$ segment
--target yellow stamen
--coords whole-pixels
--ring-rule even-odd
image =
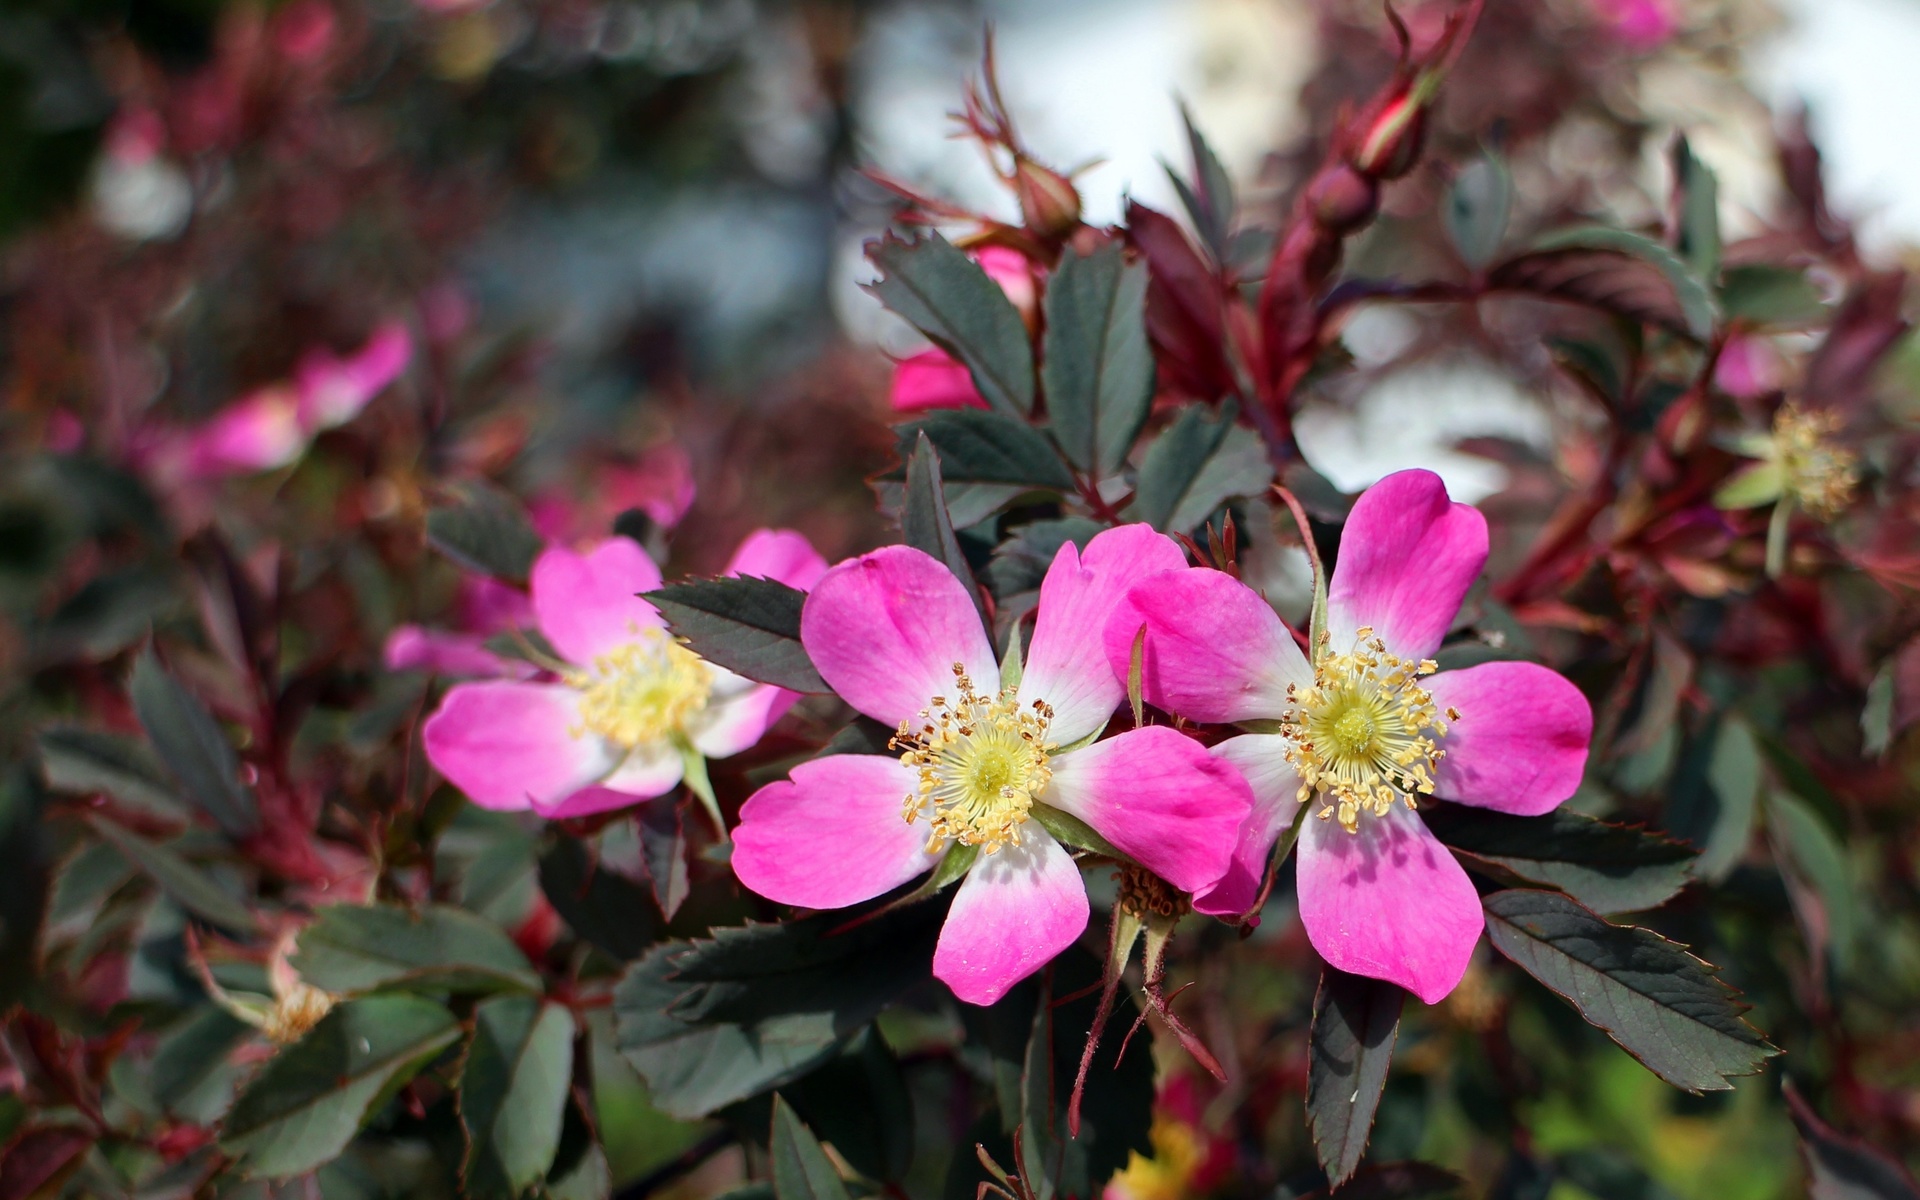
[[[1791,402],[1781,406],[1774,419],[1770,457],[1779,464],[1783,478],[1783,489],[1803,511],[1822,521],[1830,520],[1848,505],[1859,480],[1858,456],[1831,440],[1841,427],[1838,415],[1829,411],[1804,412]]]
[[[591,732],[627,749],[657,741],[683,731],[688,721],[707,706],[713,673],[702,659],[658,629],[643,630],[637,639],[595,659],[590,671],[575,671],[568,676],[568,682],[583,692],[580,706],[581,726],[572,731],[576,737]]]
[[[1316,650],[1313,683],[1305,689],[1289,686],[1290,709],[1281,716],[1293,743],[1285,754],[1302,778],[1297,798],[1304,805],[1318,792],[1326,801],[1316,816],[1337,819],[1347,832],[1357,832],[1361,812],[1384,816],[1398,801],[1417,808],[1416,796],[1433,793],[1433,770],[1444,753],[1435,743],[1449,731],[1432,696],[1416,682],[1438,669],[1434,661],[1403,659],[1389,652],[1370,626],[1360,628],[1351,651],[1337,654],[1330,650],[1330,635],[1323,634]],[[1458,721],[1459,711],[1449,707],[1446,718]]]
[[[1027,820],[1032,804],[1050,780],[1048,731],[1054,710],[1037,699],[1024,711],[1018,706],[1014,689],[1004,689],[996,695],[977,693],[962,664],[952,666],[956,681],[956,698],[934,697],[914,722],[902,722],[890,745],[903,752],[900,760],[918,773],[917,788],[905,797],[903,815],[909,823],[925,815],[930,825],[929,852],[948,840],[978,846],[989,855],[1017,838],[1018,827]]]

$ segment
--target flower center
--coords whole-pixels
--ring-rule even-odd
[[[1298,797],[1303,804],[1318,792],[1327,802],[1317,815],[1323,820],[1336,816],[1347,832],[1356,832],[1361,812],[1385,815],[1398,799],[1414,809],[1416,794],[1432,794],[1434,768],[1444,753],[1435,744],[1449,729],[1432,696],[1416,681],[1438,669],[1434,661],[1403,659],[1388,652],[1371,627],[1360,628],[1351,652],[1333,653],[1324,634],[1315,658],[1313,683],[1305,689],[1289,686],[1290,709],[1281,717],[1293,742],[1285,755],[1302,777]],[[1445,717],[1458,721],[1460,714],[1449,707]]]
[[[979,694],[961,664],[955,664],[957,700],[935,697],[914,722],[903,721],[889,744],[918,775],[916,789],[905,797],[903,814],[908,824],[925,815],[931,827],[928,851],[949,840],[977,846],[989,854],[1014,840],[1034,801],[1050,781],[1048,729],[1054,711],[1038,699],[1022,711],[1011,687],[996,694]]]
[[[1859,480],[1857,455],[1831,441],[1841,424],[1837,415],[1826,411],[1804,412],[1789,402],[1776,412],[1773,429],[1773,455],[1782,472],[1784,489],[1804,511],[1821,520],[1829,520],[1847,505]]]
[[[649,628],[638,639],[594,659],[591,671],[574,672],[567,681],[584,693],[580,704],[581,726],[572,731],[576,737],[590,731],[626,749],[658,741],[682,730],[688,720],[707,705],[713,674],[704,661],[662,631]]]

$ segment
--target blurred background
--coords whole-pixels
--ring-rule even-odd
[[[1006,98],[1036,156],[1074,175],[1094,224],[1118,219],[1126,198],[1177,211],[1164,163],[1187,163],[1182,102],[1232,173],[1249,226],[1277,224],[1340,106],[1368,95],[1392,69],[1395,47],[1376,0],[914,0],[10,0],[0,11],[0,512],[0,676],[112,655],[140,637],[171,597],[136,560],[97,590],[44,585],[48,570],[91,580],[99,562],[61,564],[77,520],[46,509],[121,501],[19,468],[39,452],[84,450],[146,479],[183,535],[218,521],[242,548],[304,543],[287,590],[318,582],[290,636],[328,646],[332,623],[366,626],[342,660],[364,672],[388,629],[446,607],[453,571],[422,567],[418,516],[446,480],[493,478],[528,499],[548,537],[574,537],[640,510],[683,571],[717,571],[741,533],[759,524],[800,527],[830,559],[886,536],[864,478],[891,465],[889,365],[922,345],[867,294],[862,242],[885,229],[897,202],[864,168],[966,206],[1013,217],[1006,194],[949,118],[993,28]],[[1675,132],[1717,173],[1727,240],[1763,235],[1800,146],[1825,154],[1828,194],[1871,261],[1919,266],[1920,0],[1492,0],[1444,99],[1437,139],[1458,162],[1479,142],[1502,148],[1516,176],[1516,223],[1537,229],[1575,213],[1646,226],[1663,216]],[[1310,464],[1347,492],[1406,465],[1432,466],[1469,502],[1502,493],[1509,467],[1470,442],[1491,435],[1546,457],[1567,414],[1543,380],[1549,368],[1463,349],[1451,327],[1400,310],[1363,314],[1342,335],[1356,369],[1300,414],[1299,439]],[[1682,1195],[1775,1196],[1796,1171],[1791,1133],[1752,1088],[1710,1102],[1673,1094],[1625,1058],[1552,1060],[1557,1030],[1536,1031],[1544,1070],[1567,1084],[1531,1120],[1542,1143],[1628,1145]],[[309,431],[324,452],[236,491],[209,482],[247,467],[181,457],[180,438],[302,373],[317,355],[353,355],[396,326],[414,347],[401,381],[340,427]],[[643,1181],[702,1134],[657,1114],[619,1060],[596,1054],[599,1114],[616,1179]],[[1444,179],[1423,171],[1388,193],[1385,219],[1353,251],[1417,272]],[[1460,1107],[1423,1119],[1400,1152],[1442,1156],[1466,1140],[1475,1114]],[[683,1187],[717,1192],[740,1164],[719,1159]],[[61,678],[59,704],[99,701],[110,687]],[[1412,23],[1447,6],[1406,4]]]

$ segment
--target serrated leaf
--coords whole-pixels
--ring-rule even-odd
[[[849,1200],[847,1188],[816,1138],[782,1097],[776,1095],[773,1102],[769,1154],[775,1200]]]
[[[1201,238],[1219,263],[1229,261],[1231,226],[1235,203],[1231,178],[1193,119],[1183,100],[1179,107],[1187,138],[1193,174],[1191,183],[1170,166],[1163,164]]]
[[[429,509],[426,518],[426,535],[428,543],[464,567],[481,573],[516,582],[525,582],[544,544],[519,502],[512,496],[487,484],[469,484],[462,488],[458,502]]]
[[[104,818],[88,816],[88,825],[98,837],[114,847],[130,864],[153,880],[167,895],[187,911],[229,931],[243,934],[256,931],[258,920],[242,900],[223,889],[198,868],[170,847],[144,838]]]
[[[1450,240],[1465,263],[1476,270],[1484,268],[1498,253],[1508,225],[1513,191],[1511,174],[1503,158],[1489,150],[1462,169],[1448,190],[1443,213],[1446,230]]]
[[[54,790],[83,795],[104,793],[134,809],[151,814],[179,819],[188,811],[164,765],[147,746],[131,738],[109,732],[73,726],[56,726],[41,730],[37,740],[41,763],[48,783]]]
[[[1804,269],[1767,264],[1748,264],[1724,268],[1720,291],[1720,302],[1728,321],[1759,328],[1800,328],[1815,324],[1826,316],[1827,310],[1819,289],[1809,280]]]
[[[621,963],[636,959],[663,935],[662,923],[655,913],[648,890],[618,872],[593,861],[587,847],[578,839],[557,835],[540,855],[538,871],[542,891],[559,915],[575,933]]]
[[[916,436],[913,450],[908,460],[901,523],[904,542],[943,563],[970,597],[984,628],[989,621],[977,582],[959,545],[945,499],[940,459],[929,438],[922,432]]]
[[[909,458],[920,434],[925,434],[938,453],[949,507],[955,509],[954,526],[962,529],[974,522],[961,517],[953,494],[956,485],[980,485],[1072,493],[1075,488],[1073,477],[1048,439],[1025,422],[978,409],[942,410],[901,426],[896,431],[903,461]]]
[[[1067,250],[1046,289],[1042,372],[1051,432],[1071,462],[1097,479],[1112,475],[1125,461],[1147,417],[1154,389],[1154,360],[1147,340],[1144,316],[1148,269],[1144,262],[1127,264],[1121,244],[1110,241],[1086,256]]]
[[[628,969],[614,995],[618,1048],[648,1083],[654,1103],[672,1115],[690,1119],[785,1083],[825,1061],[900,993],[929,975],[934,943],[947,906],[935,900],[867,916],[840,910],[779,924],[716,929],[708,940],[662,944]]]
[[[542,983],[524,955],[501,928],[471,912],[448,905],[434,905],[415,911],[395,905],[336,905],[320,909],[313,922],[300,933],[291,964],[307,984],[338,994],[385,990],[425,990],[458,992],[539,991]]]
[[[1715,315],[1714,299],[1704,283],[1668,248],[1639,234],[1609,227],[1593,226],[1556,231],[1537,240],[1529,250],[1495,266],[1487,278],[1491,287],[1567,299],[1704,340],[1712,331]]]
[[[298,1042],[280,1051],[247,1086],[228,1113],[222,1129],[221,1147],[240,1159],[249,1174],[279,1179],[309,1172],[338,1156],[361,1126],[398,1088],[459,1037],[460,1023],[442,1005],[418,996],[384,995],[340,1003]]]
[[[1456,852],[1525,880],[1558,888],[1599,913],[1611,914],[1658,907],[1688,882],[1695,853],[1690,847],[1639,827],[1610,824],[1563,808],[1538,817],[1519,817],[1461,804],[1443,804],[1421,814],[1431,832]]]
[[[1166,532],[1189,533],[1228,499],[1262,492],[1272,480],[1272,470],[1256,435],[1235,425],[1233,405],[1224,406],[1218,414],[1210,416],[1205,406],[1191,405],[1149,446],[1140,467],[1132,513],[1134,517]]]
[[[1811,1178],[1808,1193],[1810,1200],[1920,1200],[1920,1187],[1896,1159],[1862,1140],[1842,1134],[1820,1118],[1790,1083],[1783,1089],[1790,1116],[1800,1136],[1801,1148]]]
[[[867,287],[886,307],[903,317],[968,368],[980,393],[996,411],[1018,419],[1032,412],[1035,390],[1032,351],[1024,322],[1007,294],[977,264],[935,232],[911,243],[890,235],[867,245],[867,256],[885,275]]]
[[[1406,992],[1392,983],[1344,973],[1328,965],[1323,970],[1315,998],[1308,1047],[1307,1110],[1319,1161],[1336,1188],[1355,1172],[1363,1155],[1387,1078]]]
[[[500,996],[483,1001],[474,1010],[472,1040],[464,1062],[458,1092],[458,1109],[467,1144],[462,1173],[467,1196],[515,1198],[546,1177],[558,1149],[569,1092],[575,1025],[566,1007],[529,996]]]
[[[252,793],[240,783],[238,758],[226,735],[204,706],[159,665],[150,648],[137,659],[128,687],[135,713],[163,762],[184,787],[185,794],[213,818],[223,831],[236,838],[246,838],[259,831],[258,809]]]
[[[750,577],[692,580],[665,586],[644,596],[658,608],[676,636],[682,638],[700,657],[748,678],[797,691],[821,693],[828,691],[800,641],[800,620],[806,594],[774,580]]]
[[[638,830],[643,856],[655,902],[666,919],[670,921],[688,895],[690,884],[687,859],[688,849],[680,807],[676,799],[670,796],[657,798],[641,807]]]
[[[1643,928],[1615,926],[1562,894],[1514,888],[1483,897],[1490,939],[1496,948],[1573,1006],[1649,1069],[1674,1086],[1696,1092],[1731,1088],[1730,1077],[1755,1073],[1766,1058],[1778,1053],[1745,1021],[1732,989],[1715,977],[1714,969],[1679,945]]]

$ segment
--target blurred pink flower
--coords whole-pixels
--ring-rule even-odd
[[[1749,334],[1732,337],[1725,344],[1715,366],[1714,383],[1720,390],[1737,398],[1750,399],[1778,390],[1785,383],[1785,368],[1780,355],[1770,341],[1758,335]]]
[[[433,630],[416,625],[403,625],[393,630],[384,647],[383,660],[387,669],[395,671],[417,670],[450,677],[504,678],[525,679],[538,673],[531,664],[497,655],[486,648],[482,636]]]
[[[1136,579],[1186,565],[1180,545],[1142,523],[1103,531],[1088,542],[1084,557],[1070,542],[1057,553],[1041,586],[1037,619],[1021,680],[1002,688],[1000,667],[974,602],[946,566],[911,546],[888,546],[837,565],[814,586],[802,610],[801,641],[824,680],[856,710],[898,730],[897,754],[846,754],[813,759],[755,793],[742,807],[731,865],[745,887],[774,901],[810,908],[841,908],[875,898],[930,871],[950,848],[971,847],[974,854],[946,918],[933,959],[933,973],[969,1004],[991,1004],[1082,936],[1091,912],[1083,881],[1071,853],[1030,815],[1036,802],[1066,811],[1177,888],[1204,893],[1230,867],[1234,838],[1253,801],[1247,785],[1232,768],[1171,727],[1150,726],[1094,741],[1127,696],[1101,648],[1104,619]]]
[[[1650,50],[1663,44],[1677,32],[1680,23],[1674,0],[1588,0],[1595,14],[1619,40],[1637,49]]]
[[[332,8],[323,0],[293,0],[277,10],[272,18],[270,36],[276,50],[285,58],[295,63],[309,64],[320,60],[334,44],[337,27],[337,18]]]
[[[940,348],[931,348],[897,362],[888,397],[895,411],[908,412],[947,408],[988,408],[988,404],[975,387],[968,369]],[[971,253],[974,259],[1002,288],[1031,328],[1037,314],[1035,278],[1028,260],[1016,251],[996,246],[985,246]]]
[[[404,325],[390,323],[377,329],[357,354],[343,361],[325,349],[311,350],[296,369],[294,385],[276,384],[257,390],[224,410],[189,438],[188,470],[203,477],[277,469],[296,461],[319,432],[349,422],[404,370],[412,354],[411,338]]]
[[[456,606],[462,628],[474,633],[489,635],[533,624],[535,620],[530,598],[524,590],[488,576],[470,574],[463,576]]]
[[[662,528],[675,528],[690,508],[696,495],[692,461],[683,447],[672,441],[645,450],[636,461],[608,464],[592,474],[582,500],[577,478],[567,487],[548,490],[530,502],[529,511],[536,530],[549,541],[568,544],[585,537],[602,537],[622,513],[637,509]]]
[[[577,553],[555,545],[537,559],[531,577],[532,605],[540,631],[562,660],[551,681],[495,680],[459,684],[450,690],[422,732],[428,756],[436,769],[477,804],[491,810],[533,810],[547,817],[572,817],[621,808],[670,790],[681,781],[689,754],[720,759],[750,748],[798,697],[794,692],[750,681],[701,659],[669,635],[657,609],[639,596],[661,584],[659,569],[636,542],[615,536]],[[825,573],[826,563],[797,532],[762,529],[742,541],[726,573],[765,576],[805,590]]]

